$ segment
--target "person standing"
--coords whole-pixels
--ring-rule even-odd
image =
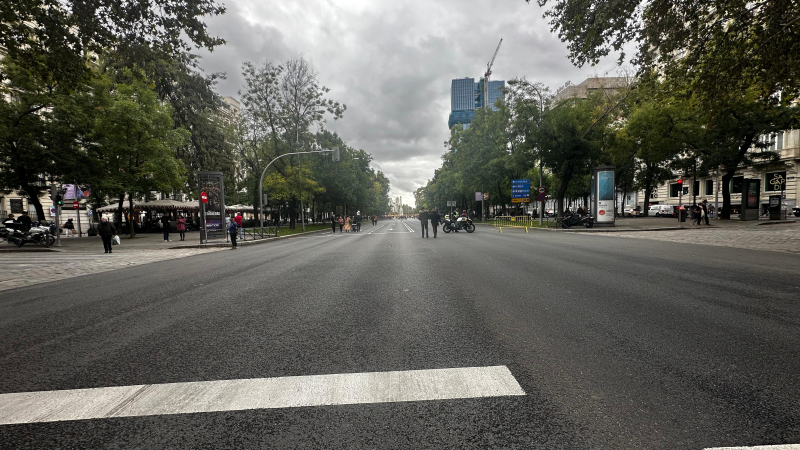
[[[344,220],[342,216],[337,216],[337,221],[340,233],[343,233]]]
[[[428,210],[422,209],[419,214],[418,217],[421,223],[422,233],[422,238],[426,238],[429,237],[428,234],[428,225],[429,215],[427,211]]]
[[[159,221],[161,224],[163,231],[164,242],[169,242],[169,237],[171,224],[170,219],[169,213],[167,213],[162,216]]]
[[[437,231],[439,223],[441,219],[441,217],[438,211],[438,209],[435,209],[429,213],[429,218],[434,235],[434,238],[438,237],[437,236]]]
[[[115,235],[116,237],[116,229],[113,223],[109,222],[106,217],[102,217],[101,222],[98,228],[98,233],[102,240],[104,247],[105,253],[112,253],[112,240]]]
[[[176,227],[180,237],[180,241],[184,241],[185,239],[186,219],[181,215],[177,217],[176,223]]]
[[[332,228],[332,233],[334,233],[335,235],[337,223],[336,217],[332,211],[330,217]]]
[[[238,235],[240,239],[242,239],[243,219],[243,217],[239,211],[234,219],[238,227]]]
[[[20,225],[20,230],[24,232],[26,232],[30,230],[32,225],[32,221],[30,217],[29,216],[27,211],[23,211],[17,221]]]
[[[232,244],[232,249],[237,249],[237,243],[238,231],[239,227],[236,221],[232,220],[229,225],[228,228],[228,232],[229,232]]]
[[[693,204],[691,208],[691,216],[693,220],[692,219],[691,225],[693,226],[697,224],[697,225],[701,225],[701,211],[702,211],[698,205],[697,204]]]
[[[74,234],[74,228],[75,230],[73,219],[71,218],[67,220],[67,221],[64,225],[65,234],[68,238],[71,234]]]
[[[350,216],[347,216],[345,220],[344,229],[345,232],[350,232],[352,228],[352,220]]]
[[[707,200],[704,199],[701,205],[702,210],[703,212],[703,216],[704,222],[706,226],[710,226],[709,221],[708,209],[708,205]]]
[[[355,230],[356,232],[360,232],[361,228],[361,224],[363,220],[363,218],[359,211],[357,211],[355,218]]]

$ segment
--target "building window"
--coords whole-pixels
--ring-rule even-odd
[[[781,132],[777,134],[777,150],[783,150],[784,132]]]
[[[672,198],[676,198],[679,197],[679,191],[680,193],[679,184],[675,183],[671,183],[669,192],[670,192],[669,196]]]
[[[700,192],[700,182],[699,180],[695,180],[693,183],[693,191],[694,195],[701,195]]]
[[[714,184],[712,179],[710,179],[705,181],[705,195],[712,195],[713,193],[713,184]]]
[[[784,191],[786,188],[786,171],[781,172],[767,173],[766,176],[765,191]]]
[[[731,191],[729,191],[733,194],[741,194],[743,191],[743,185],[744,177],[733,177],[731,181]]]

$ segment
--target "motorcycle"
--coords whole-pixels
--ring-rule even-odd
[[[472,220],[466,217],[460,217],[453,223],[449,218],[445,218],[443,224],[442,228],[445,233],[453,232],[457,232],[460,230],[464,230],[470,233],[475,232],[475,226],[472,221]]]
[[[584,225],[587,228],[592,228],[594,224],[594,218],[590,215],[580,216],[579,214],[570,212],[565,212],[564,218],[561,223],[563,229],[568,229],[574,226]]]
[[[54,243],[55,239],[50,232],[50,227],[46,226],[40,226],[38,222],[28,231],[22,231],[17,228],[13,228],[8,226],[0,231],[0,238],[4,239],[10,244],[20,247],[26,243],[35,243],[43,246],[48,247]]]

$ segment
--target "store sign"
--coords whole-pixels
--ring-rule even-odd
[[[766,177],[766,191],[782,191],[786,190],[786,185],[787,179],[785,170],[782,172],[768,173]]]

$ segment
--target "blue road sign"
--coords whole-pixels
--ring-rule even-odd
[[[528,189],[512,189],[512,193],[515,194],[530,194],[530,190]]]
[[[530,195],[528,194],[512,194],[512,198],[530,198]]]
[[[546,194],[542,193],[537,195],[539,196],[537,197],[538,201],[545,201],[546,199]]]
[[[512,184],[530,184],[530,180],[528,179],[520,179],[516,180],[512,180]]]

